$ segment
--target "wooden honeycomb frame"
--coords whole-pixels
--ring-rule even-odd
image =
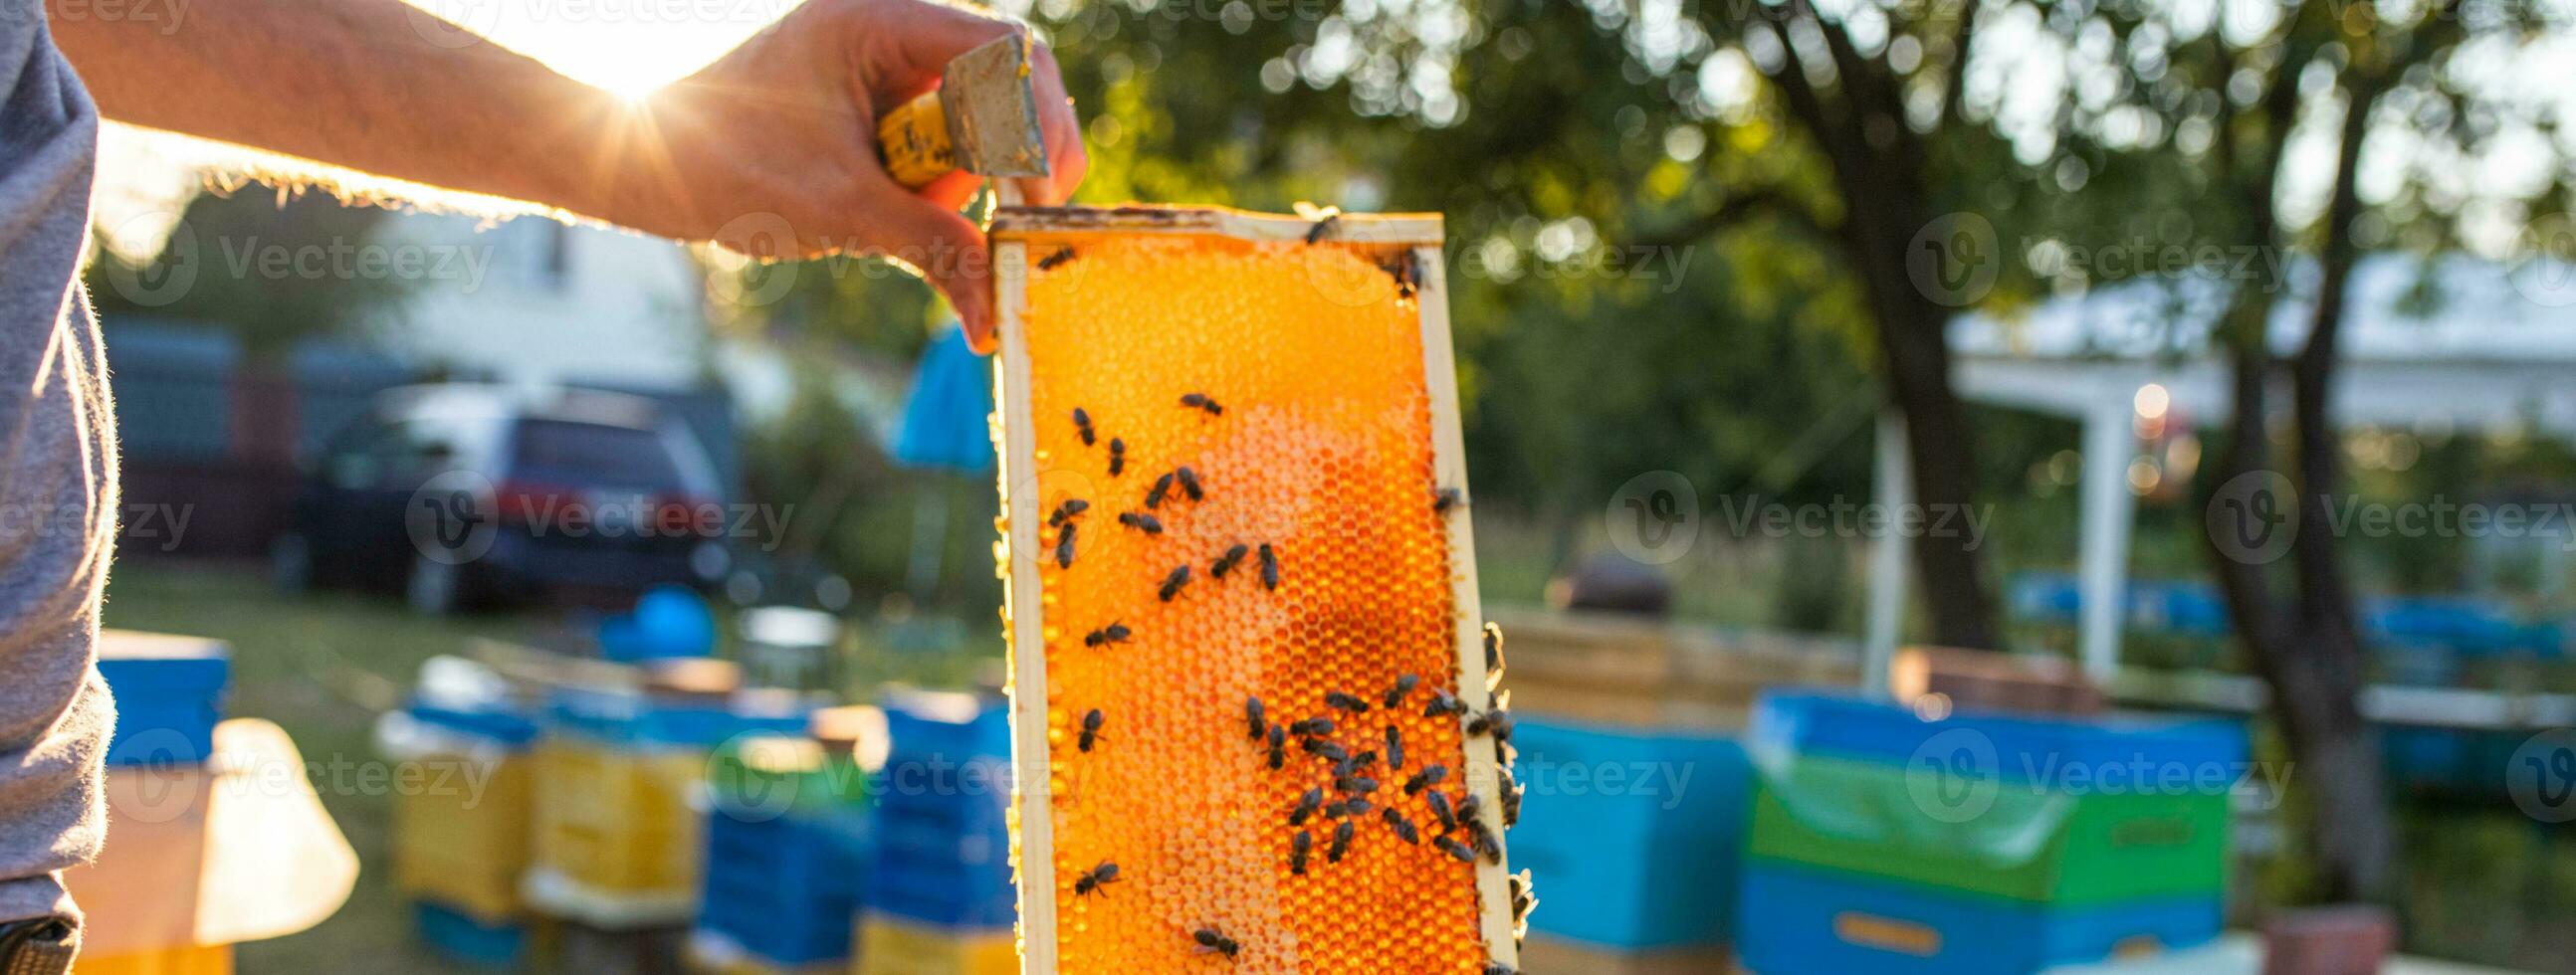
[[[1121,236],[1185,236],[1264,244],[1313,244],[1314,220],[1220,209],[1130,208],[1006,208],[996,215],[991,235],[998,298],[997,429],[1004,511],[1006,618],[1011,644],[1012,711],[1017,790],[1014,797],[1015,857],[1020,873],[1022,971],[1047,974],[1058,970],[1055,827],[1050,794],[1053,770],[1041,560],[1049,555],[1040,538],[1047,513],[1034,477],[1041,472],[1031,391],[1032,359],[1025,328],[1033,263],[1063,247]],[[1467,482],[1442,256],[1442,222],[1438,215],[1341,215],[1322,233],[1322,242],[1380,259],[1412,257],[1434,471],[1437,483],[1466,490]],[[1454,612],[1452,632],[1458,677],[1454,693],[1476,713],[1490,708],[1470,511],[1451,514],[1446,534]],[[1473,871],[1478,927],[1491,962],[1518,965],[1506,863],[1479,859]],[[1492,748],[1465,747],[1462,786],[1491,810],[1501,809],[1500,769]]]

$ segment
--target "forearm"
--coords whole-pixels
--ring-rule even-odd
[[[102,19],[76,3],[50,0],[55,37],[109,119],[199,136],[419,183],[540,203],[597,216],[603,204],[583,170],[601,158],[617,99],[446,24],[398,0],[192,0],[174,20]]]

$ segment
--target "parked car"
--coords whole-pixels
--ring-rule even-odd
[[[326,444],[302,475],[287,527],[272,545],[272,577],[281,588],[348,586],[400,591],[421,612],[442,613],[549,595],[629,597],[659,583],[703,585],[723,577],[731,562],[723,544],[728,522],[711,464],[697,438],[648,399],[595,391],[526,389],[486,384],[439,384],[390,390]]]

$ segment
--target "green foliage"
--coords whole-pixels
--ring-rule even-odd
[[[134,263],[104,248],[84,273],[92,301],[99,312],[165,316],[177,322],[220,329],[234,334],[252,359],[275,359],[306,337],[350,333],[399,323],[407,297],[418,287],[418,279],[363,263],[386,252],[371,234],[390,214],[378,208],[346,205],[328,196],[251,188],[244,193],[204,192],[191,199],[163,250],[147,260]]]

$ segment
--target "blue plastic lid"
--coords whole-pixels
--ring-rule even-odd
[[[228,646],[219,640],[108,630],[97,640],[98,670],[118,697],[210,697],[220,694],[228,684],[230,669]]]
[[[498,708],[458,708],[435,705],[416,699],[406,707],[406,713],[415,720],[442,728],[492,740],[511,747],[523,746],[533,741],[539,730],[537,722],[530,715]]]
[[[2078,775],[2098,780],[2108,775],[2168,775],[2171,768],[2195,775],[2212,768],[2241,773],[2249,751],[2244,725],[2237,720],[2123,715],[2083,717],[2016,715],[1964,710],[1930,721],[1908,708],[1837,693],[1767,692],[1757,704],[1747,735],[1748,748],[1760,759],[1784,754],[1823,755],[1900,765],[1930,759],[1951,767],[1969,761],[2007,780],[2061,782]]]
[[[547,725],[554,730],[619,744],[712,747],[738,735],[750,733],[802,735],[809,721],[809,712],[803,708],[773,713],[748,713],[718,704],[681,704],[651,700],[639,694],[571,689],[556,690],[547,712]]]

